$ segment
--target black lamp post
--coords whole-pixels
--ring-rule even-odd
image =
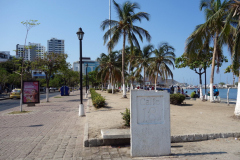
[[[80,41],[80,60],[79,64],[80,68],[80,99],[79,112],[79,116],[85,116],[84,107],[82,101],[83,98],[82,93],[83,88],[82,85],[82,40],[84,35],[84,31],[83,33],[82,28],[79,28],[78,32],[76,33],[78,37],[78,38]]]
[[[88,83],[88,77],[87,72],[88,74],[87,70],[88,66],[88,62],[86,65],[86,93],[87,95]]]

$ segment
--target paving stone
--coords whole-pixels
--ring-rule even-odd
[[[194,141],[194,135],[187,135],[187,141],[190,142]]]
[[[234,132],[234,137],[239,138],[240,136],[240,132],[236,132],[235,134]]]
[[[106,154],[103,154],[102,157],[103,159],[110,158],[110,155]]]
[[[208,134],[208,140],[215,139],[215,134]]]

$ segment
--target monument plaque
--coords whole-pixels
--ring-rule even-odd
[[[171,145],[170,122],[170,100],[169,93],[166,91],[155,92],[155,91],[131,90],[131,109],[130,107],[131,113],[131,130],[130,128],[131,134],[131,156],[136,157],[147,157],[154,156],[169,155],[171,152]]]

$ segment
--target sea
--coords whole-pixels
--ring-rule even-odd
[[[229,99],[236,100],[237,96],[237,88],[233,88],[229,89],[229,91]],[[227,91],[228,89],[224,88],[224,89],[221,88],[217,90],[219,90],[219,95],[222,100],[222,98],[226,99],[227,97]],[[197,89],[184,89],[184,93],[185,92],[187,91],[189,96],[192,92],[196,91],[197,94]],[[203,95],[205,95],[205,89],[202,89]],[[210,89],[206,89],[206,94],[207,94],[209,90],[210,92]]]

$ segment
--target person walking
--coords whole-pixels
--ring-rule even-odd
[[[177,92],[178,93],[180,94],[180,87],[178,85]]]
[[[174,93],[174,89],[173,84],[170,89],[170,94],[173,94]]]

